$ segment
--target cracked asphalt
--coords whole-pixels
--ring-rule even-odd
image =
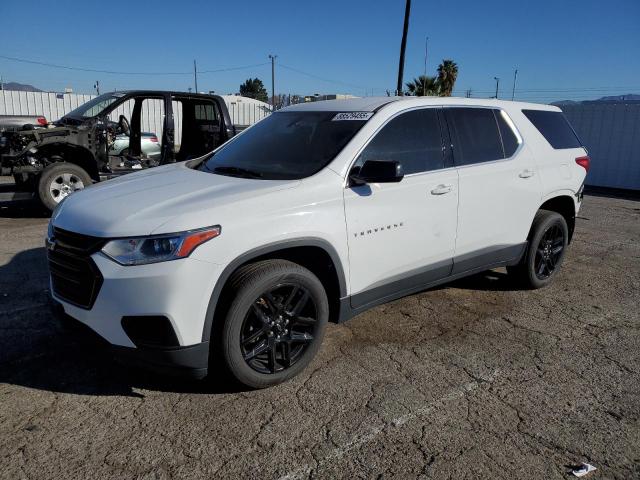
[[[76,338],[53,321],[47,304],[48,286],[43,240],[47,219],[35,209],[0,209],[0,477],[8,479],[35,478],[275,478],[523,478],[542,479],[567,478],[569,466],[587,461],[599,469],[585,478],[640,478],[640,201],[587,196],[577,224],[577,230],[561,271],[552,287],[536,291],[519,291],[500,269],[380,306],[341,325],[330,325],[322,349],[310,367],[291,382],[263,391],[239,391],[218,374],[209,382],[181,382],[115,366],[101,350]]]

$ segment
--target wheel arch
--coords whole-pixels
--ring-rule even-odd
[[[539,208],[539,210],[546,210],[555,212],[563,216],[567,224],[568,230],[568,241],[571,242],[571,241],[575,227],[576,207],[573,197],[563,194],[547,199]]]
[[[318,238],[303,238],[272,243],[249,251],[239,256],[227,265],[216,282],[208,305],[203,330],[202,341],[210,341],[215,319],[221,317],[228,306],[228,282],[234,272],[243,266],[256,261],[270,259],[282,259],[292,261],[308,269],[318,277],[326,290],[329,301],[331,322],[338,322],[340,315],[340,299],[347,296],[346,278],[341,260],[336,250],[328,241]],[[221,321],[215,323],[221,326]]]
[[[94,181],[99,181],[99,174],[96,160],[94,154],[88,149],[81,146],[64,143],[53,143],[41,146],[38,150],[39,155],[48,157],[58,155],[62,157],[64,161],[74,164],[84,169]]]

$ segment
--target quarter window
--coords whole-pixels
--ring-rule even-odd
[[[393,119],[382,128],[365,148],[358,158],[355,165],[360,167],[366,160],[382,160],[397,161],[401,163],[405,174],[411,174],[444,168],[442,144],[438,115],[436,109],[420,109],[410,111],[402,114]]]
[[[455,165],[466,165],[496,160],[505,158],[497,122],[492,109],[486,108],[448,108],[447,113],[447,119],[451,129]]]
[[[578,148],[583,146],[572,128],[563,113],[559,112],[538,110],[522,110],[527,117],[540,132],[554,149],[563,149]]]

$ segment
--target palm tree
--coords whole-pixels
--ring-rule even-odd
[[[437,69],[438,74],[437,81],[440,87],[440,96],[451,96],[458,74],[458,68],[456,63],[448,59],[444,59]]]
[[[414,80],[406,84],[408,91],[408,95],[423,96],[435,96],[439,95],[439,90],[440,88],[436,77],[421,75],[417,78],[414,78]]]

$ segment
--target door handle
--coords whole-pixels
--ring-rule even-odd
[[[442,195],[451,192],[453,188],[453,185],[449,184],[441,184],[432,189],[430,194],[435,195]]]
[[[522,178],[529,178],[531,177],[536,173],[532,170],[526,169],[521,172],[520,171],[519,177]]]

